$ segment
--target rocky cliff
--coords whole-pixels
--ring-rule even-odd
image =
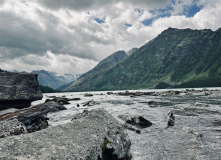
[[[1,72],[0,73],[0,110],[8,108],[17,108],[28,107],[30,106],[32,101],[38,100],[42,99],[42,94],[39,89],[39,85],[36,74],[21,73]]]

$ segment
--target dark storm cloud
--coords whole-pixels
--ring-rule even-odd
[[[0,5],[4,3],[6,0],[0,0]]]
[[[49,8],[55,9],[62,8],[69,8],[77,10],[87,9],[92,7],[97,8],[95,7],[100,7],[106,5],[114,4],[121,2],[126,3],[130,3],[134,5],[135,6],[151,7],[155,7],[160,8],[166,6],[164,5],[168,5],[171,0],[126,0],[128,1],[122,0],[67,0],[63,1],[57,0],[38,0],[39,3],[41,3]]]

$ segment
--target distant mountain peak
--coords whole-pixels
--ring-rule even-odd
[[[126,52],[126,54],[130,56],[132,54],[138,50],[138,48],[132,48],[132,49]]]
[[[59,74],[55,72],[52,72],[44,70],[35,70],[31,72],[34,73],[38,74],[38,78],[39,82],[41,85],[50,87],[54,89],[56,89],[64,85],[69,84],[69,83],[74,81],[78,79],[81,76],[78,74],[74,75],[70,74]]]

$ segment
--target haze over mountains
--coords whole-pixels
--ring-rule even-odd
[[[168,28],[155,38],[138,49],[133,49],[129,56],[123,51],[119,51],[108,57],[102,61],[92,70],[84,74],[76,81],[64,90],[67,91],[78,91],[101,90],[135,89],[175,87],[204,87],[217,86],[221,85],[219,81],[221,77],[221,29],[214,31],[208,29],[200,30],[182,29]]]
[[[41,85],[50,87],[54,89],[58,89],[58,88],[71,82],[76,80],[78,80],[76,79],[80,77],[80,74],[76,74],[76,75],[69,74],[59,75],[58,73],[46,71],[45,70],[41,70],[39,71],[35,70],[31,72],[34,73],[38,74],[38,80]]]

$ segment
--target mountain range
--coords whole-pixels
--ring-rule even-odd
[[[66,85],[76,80],[80,77],[80,74],[74,74],[76,75],[69,74],[59,75],[58,73],[46,71],[44,70],[35,70],[31,72],[34,73],[38,74],[38,80],[40,84],[41,85],[50,87],[54,89],[57,89],[64,85]]]
[[[134,49],[127,55],[125,51],[120,51],[116,52],[99,63],[95,68],[84,74],[76,81],[70,84],[64,91],[79,91],[102,90],[138,89],[155,88],[180,87],[210,87],[221,86],[220,77],[221,79],[221,28],[215,31],[208,29],[198,30],[169,28],[164,31],[155,38],[138,49]]]

